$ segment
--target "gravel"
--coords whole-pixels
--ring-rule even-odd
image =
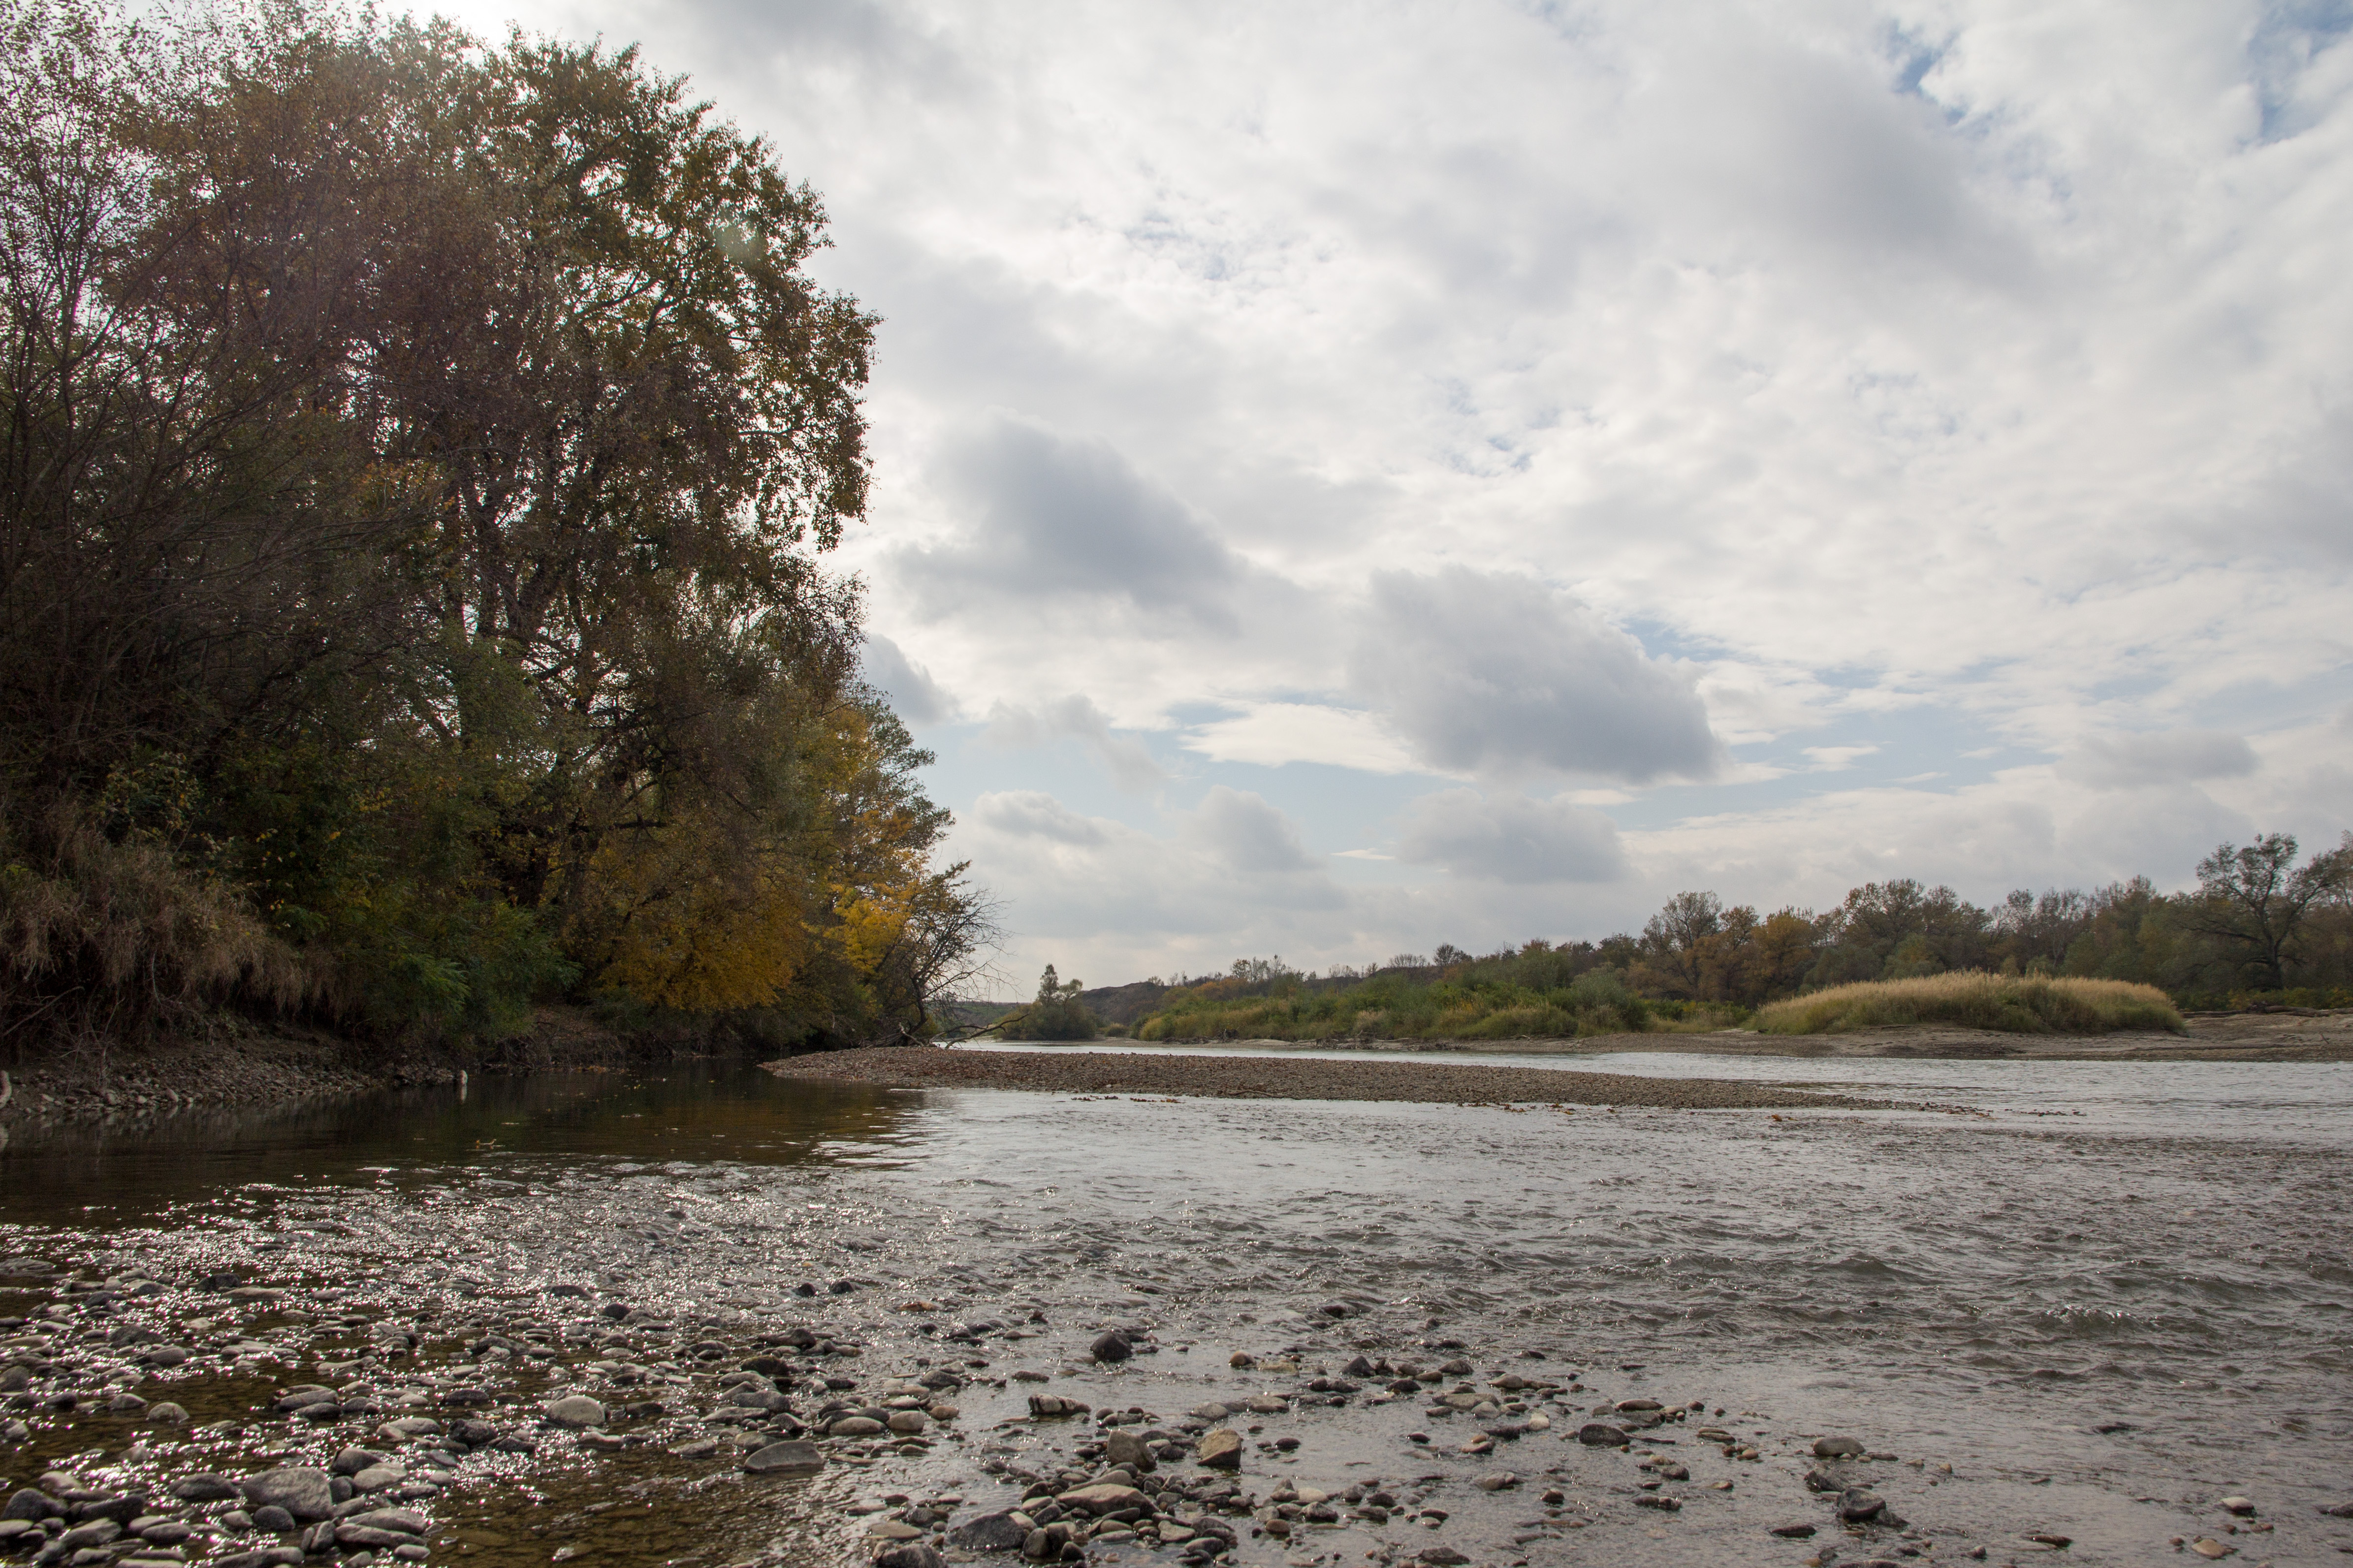
[[[1682,1109],[1889,1109],[1898,1102],[1797,1091],[1769,1086],[1701,1079],[1662,1079],[1529,1068],[1324,1058],[1158,1055],[1076,1051],[965,1051],[919,1046],[863,1048],[807,1055],[763,1064],[777,1076],[844,1079],[897,1088],[960,1087],[1193,1097],[1487,1104],[1535,1103]]]

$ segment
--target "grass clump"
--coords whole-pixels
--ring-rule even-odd
[[[1932,1024],[2021,1033],[2102,1034],[2121,1030],[2185,1031],[2183,1019],[2165,994],[2151,985],[2112,980],[2039,975],[2008,976],[1976,970],[1898,980],[1868,982],[1836,986],[1766,1005],[1757,1014],[1756,1027],[1768,1034],[1806,1035]]]

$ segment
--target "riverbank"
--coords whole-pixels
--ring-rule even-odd
[[[1478,1104],[1536,1103],[1681,1110],[1894,1109],[1893,1102],[1704,1079],[1661,1079],[1545,1068],[1406,1062],[1342,1061],[1309,1058],[1155,1055],[1075,1050],[965,1051],[920,1047],[860,1049],[786,1058],[763,1065],[779,1077],[827,1079],[895,1088],[997,1088],[1077,1093],[1155,1095],[1195,1098]]]
[[[645,1058],[647,1051],[575,1008],[539,1008],[527,1033],[476,1055],[358,1039],[321,1030],[261,1026],[227,1017],[211,1020],[202,1035],[137,1045],[59,1050],[5,1072],[5,1099],[0,1099],[0,1148],[12,1138],[66,1126],[96,1124],[134,1132],[143,1123],[182,1112],[216,1108],[287,1107],[424,1085],[456,1083],[462,1073],[503,1074],[592,1069],[623,1065]]]
[[[1423,1053],[1451,1051],[1558,1056],[1589,1056],[1628,1052],[1799,1058],[1877,1058],[1967,1060],[2008,1059],[2043,1061],[2353,1061],[2353,1011],[2189,1016],[2186,1033],[2124,1032],[2105,1036],[2042,1035],[1931,1026],[1866,1029],[1821,1035],[1779,1036],[1746,1029],[1491,1039],[1352,1038],[1303,1041],[1275,1039],[1168,1039],[1155,1045],[1240,1047],[1252,1049]]]

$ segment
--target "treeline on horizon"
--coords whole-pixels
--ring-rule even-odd
[[[1399,953],[1386,964],[1309,975],[1275,960],[1238,960],[1229,974],[1114,992],[1131,1016],[1110,1026],[1145,1039],[1568,1037],[1663,1028],[1710,1028],[1746,1022],[1768,1004],[1854,983],[1976,972],[2112,980],[2155,986],[2189,1011],[2270,1005],[2353,1006],[2353,832],[2300,864],[2294,837],[2266,834],[2244,847],[2225,844],[2200,864],[2197,889],[2168,896],[2142,877],[2094,890],[2016,891],[1989,910],[1910,879],[1865,884],[1826,912],[1788,907],[1767,914],[1700,890],[1677,894],[1635,934],[1560,942],[1539,939],[1476,957],[1449,944],[1429,956]],[[1055,1020],[1070,1039],[1096,1026],[1071,1016],[1073,991]]]
[[[924,754],[860,672],[860,595],[818,560],[867,505],[865,384],[875,319],[804,270],[825,235],[822,205],[752,139],[623,52],[516,38],[489,47],[445,24],[314,16],[290,5],[130,18],[66,0],[0,3],[0,1055],[195,1026],[224,1010],[316,1022],[390,1040],[490,1041],[521,1029],[534,1000],[593,1001],[624,1025],[735,1030],[780,1047],[922,1035],[987,942],[987,904],[934,852],[949,820],[916,784]]]

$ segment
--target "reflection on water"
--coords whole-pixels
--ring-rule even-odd
[[[79,1225],[122,1224],[175,1202],[198,1200],[250,1184],[301,1184],[368,1179],[385,1172],[448,1173],[510,1165],[517,1157],[786,1165],[815,1160],[852,1164],[892,1157],[902,1143],[904,1100],[860,1085],[787,1085],[757,1068],[684,1064],[650,1076],[581,1073],[472,1079],[463,1087],[435,1085],[323,1105],[256,1112],[225,1109],[183,1114],[136,1130],[77,1128],[0,1151],[0,1218]]]

